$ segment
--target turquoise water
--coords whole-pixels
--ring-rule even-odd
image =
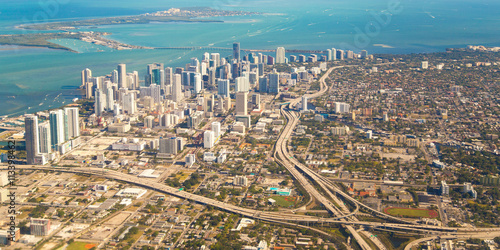
[[[114,33],[108,38],[136,45],[161,47],[194,46],[211,46],[230,47],[234,41],[240,41],[242,48],[258,49],[273,49],[279,46],[300,49],[325,49],[333,47],[358,51],[366,49],[371,53],[417,53],[443,51],[449,47],[464,47],[470,44],[480,44],[488,46],[500,46],[500,20],[498,13],[500,2],[490,0],[480,1],[417,1],[411,0],[399,2],[401,12],[393,12],[386,24],[380,24],[379,17],[387,17],[392,0],[363,0],[341,1],[337,0],[301,1],[293,0],[261,1],[255,0],[175,1],[125,1],[69,0],[25,1],[4,0],[0,6],[0,34],[27,32],[15,28],[16,25],[33,22],[34,18],[40,21],[58,21],[109,16],[132,15],[167,9],[171,7],[204,6],[234,10],[258,11],[268,13],[263,15],[218,18],[225,23],[158,23],[134,25],[101,26],[94,30]],[[0,110],[0,115],[29,113],[56,107],[69,102],[81,93],[74,88],[80,86],[80,71],[88,67],[97,75],[109,74],[120,63],[127,63],[127,71],[138,70],[142,76],[148,63],[161,62],[168,66],[182,66],[193,56],[201,57],[204,51],[153,51],[149,50],[117,51],[78,41],[63,39],[54,42],[68,46],[80,53],[38,48],[13,48],[9,46],[0,46],[0,97],[4,104]],[[62,3],[46,7],[42,3]],[[230,55],[223,51],[222,56]],[[368,39],[359,40],[363,36]],[[365,27],[370,27],[369,33]]]

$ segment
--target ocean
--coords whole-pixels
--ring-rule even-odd
[[[498,13],[500,2],[491,0],[476,1],[446,0],[434,1],[398,0],[325,0],[309,1],[287,0],[267,1],[257,0],[173,1],[155,0],[148,1],[114,0],[101,1],[93,0],[23,0],[2,0],[0,7],[0,34],[17,34],[30,31],[16,29],[15,25],[44,21],[76,20],[100,17],[134,15],[177,7],[209,7],[230,10],[255,11],[264,14],[232,17],[217,17],[225,23],[161,23],[99,26],[95,29],[81,28],[80,30],[111,32],[109,38],[129,44],[156,47],[175,47],[198,46],[230,47],[235,40],[241,43],[241,48],[256,49],[274,49],[280,45],[288,49],[314,49],[325,50],[329,48],[350,49],[358,52],[364,49],[371,53],[422,53],[443,51],[447,48],[471,45],[500,46],[500,20]],[[0,46],[0,97],[3,102],[0,115],[18,115],[59,107],[70,102],[74,97],[79,97],[80,71],[89,67],[95,76],[108,74],[120,63],[127,63],[127,71],[137,70],[143,76],[147,63],[162,62],[167,66],[183,66],[192,57],[201,57],[204,51],[140,50],[118,51],[84,42],[62,39],[54,42],[70,47],[80,53],[40,48],[22,48],[10,46]],[[221,56],[228,56],[230,52],[221,52]]]

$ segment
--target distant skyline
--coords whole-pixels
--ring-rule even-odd
[[[233,10],[255,11],[274,14],[268,15],[218,18],[226,23],[199,23],[193,24],[179,23],[102,26],[96,29],[79,29],[113,33],[107,38],[134,45],[149,46],[214,46],[232,48],[233,42],[240,42],[240,49],[275,49],[280,46],[289,49],[316,49],[325,50],[330,48],[351,49],[357,53],[366,49],[370,54],[381,53],[416,53],[439,52],[451,47],[463,47],[470,45],[500,46],[500,23],[497,12],[500,7],[499,1],[441,1],[437,2],[401,1],[403,12],[391,16],[390,22],[374,35],[369,34],[367,43],[360,43],[358,31],[364,32],[366,25],[378,23],[374,14],[385,13],[391,1],[370,1],[366,0],[346,1],[275,1],[182,1],[178,0],[165,2],[158,0],[144,2],[130,1],[91,1],[73,0],[54,6],[45,6],[36,1],[6,1],[0,7],[0,34],[23,33],[15,25],[32,22],[34,18],[41,21],[55,21],[112,16],[133,15],[167,9],[172,7],[203,6]],[[82,69],[89,68],[103,75],[106,69],[122,62],[127,64],[127,70],[136,70],[143,74],[143,65],[159,61],[168,66],[178,66],[187,63],[191,57],[200,57],[204,51],[114,51],[108,48],[74,40],[53,41],[82,53],[78,54],[68,52],[35,48],[23,49],[14,49],[0,45],[0,97],[8,103],[9,108],[0,111],[0,115],[19,114],[56,107],[78,96],[79,92],[73,89],[80,85],[79,74]],[[221,56],[231,56],[230,52]]]

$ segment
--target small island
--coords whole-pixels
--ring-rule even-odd
[[[74,31],[80,27],[86,27],[94,29],[102,25],[137,24],[145,24],[153,22],[222,22],[224,21],[209,19],[210,18],[224,16],[236,16],[260,14],[256,12],[218,10],[206,7],[194,7],[192,8],[172,8],[168,10],[132,16],[111,17],[73,21],[55,22],[21,25],[17,26],[17,28],[28,30],[57,30],[62,32],[46,33],[12,34],[6,34],[0,35],[0,45],[7,45],[28,46],[67,50],[73,52],[77,52],[70,48],[51,42],[54,39],[75,39],[107,47],[118,50],[131,49],[152,49],[152,48],[121,43],[113,40],[102,37],[111,34],[107,32],[98,32],[90,31],[82,32]]]

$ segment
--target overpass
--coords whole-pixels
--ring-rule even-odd
[[[59,167],[41,166],[17,165],[17,169],[44,171],[66,172],[69,173],[100,176],[108,179],[112,179],[122,181],[156,191],[196,202],[201,204],[210,205],[231,213],[239,214],[251,218],[278,223],[285,222],[291,222],[309,224],[341,224],[361,226],[367,226],[373,228],[389,228],[407,231],[421,231],[425,230],[429,233],[455,233],[486,232],[500,232],[500,228],[467,228],[441,227],[428,225],[372,222],[358,221],[343,221],[343,217],[323,218],[312,216],[286,213],[262,211],[240,207],[187,192],[144,178],[140,178],[135,176],[111,170],[97,168],[79,167]],[[0,170],[7,170],[7,167],[1,167]]]

